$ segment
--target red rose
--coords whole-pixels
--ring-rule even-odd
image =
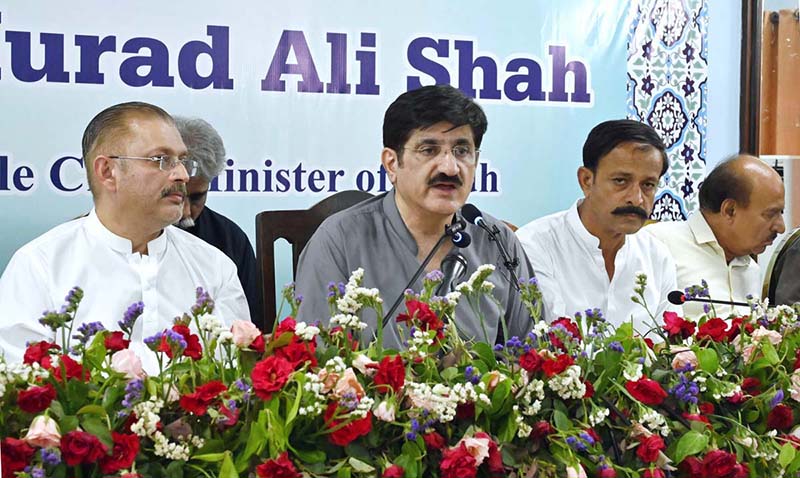
[[[665,476],[664,472],[661,469],[657,468],[651,468],[653,469],[648,469],[642,474],[643,478],[664,478]]]
[[[706,402],[701,402],[698,406],[699,410],[702,414],[709,415],[713,414],[715,411],[714,405],[712,403]]]
[[[691,414],[687,412],[683,412],[682,415],[686,420],[704,422],[707,426],[707,428],[712,429],[709,419],[705,416],[701,414]]]
[[[485,432],[478,432],[473,435],[477,438],[483,438],[488,440],[489,455],[485,462],[487,465],[490,473],[495,474],[505,474],[505,471],[502,460],[502,456],[499,450],[497,443],[492,440],[490,435]]]
[[[252,343],[248,347],[255,351],[263,354],[265,350],[265,343],[264,336],[260,335],[254,339]]]
[[[66,379],[77,379],[85,382],[89,380],[90,375],[89,370],[84,368],[81,364],[66,355],[59,355],[60,363],[52,364],[50,371],[58,382],[64,382],[64,377],[62,371],[62,364],[63,366],[64,372],[66,372]]]
[[[572,357],[566,354],[561,354],[555,359],[550,359],[543,361],[542,368],[547,376],[548,377],[552,377],[559,374],[565,370],[570,366],[574,364],[574,361]]]
[[[296,327],[296,321],[291,317],[288,316],[281,320],[278,324],[275,330],[274,336],[277,340],[283,333],[288,332],[294,334]]]
[[[345,446],[360,436],[368,434],[372,428],[372,413],[370,412],[363,418],[351,421],[345,425],[341,426],[347,419],[343,420],[335,420],[333,418],[338,408],[337,402],[331,402],[328,406],[324,414],[326,428],[335,430],[328,435],[329,441],[336,445]]]
[[[792,427],[794,420],[792,408],[784,404],[778,404],[770,411],[767,417],[767,428],[771,430],[773,429],[783,431],[787,430]]]
[[[659,453],[665,449],[665,445],[661,437],[657,435],[650,435],[650,436],[639,439],[639,445],[636,451],[637,456],[645,463],[653,463],[658,459]]]
[[[684,319],[674,312],[664,312],[663,316],[664,324],[663,329],[667,331],[670,337],[675,337],[679,336],[684,339],[693,335],[695,331],[695,323]]]
[[[174,325],[172,328],[173,331],[180,333],[188,345],[184,350],[182,355],[193,359],[194,360],[199,360],[202,356],[202,348],[198,334],[192,334],[188,326],[182,325]],[[167,351],[167,355],[172,359],[171,351]]]
[[[538,441],[545,438],[550,435],[556,432],[555,428],[547,421],[542,420],[537,422],[533,427],[530,436],[533,440]]]
[[[188,412],[200,416],[205,415],[208,407],[215,398],[220,394],[227,391],[227,387],[220,381],[211,381],[196,388],[195,392],[190,394],[186,394],[181,397],[179,403],[182,408]]]
[[[740,464],[736,461],[736,455],[722,450],[712,450],[706,454],[702,462],[702,477],[729,478],[745,478],[749,475],[746,465]]]
[[[26,412],[34,414],[42,411],[48,408],[56,396],[56,389],[50,384],[43,386],[32,386],[26,390],[18,392],[17,403],[19,408]]]
[[[583,398],[591,398],[594,396],[595,390],[592,383],[587,380],[584,380],[583,382],[586,388],[586,390]]]
[[[229,409],[224,405],[220,405],[219,412],[226,418],[220,418],[217,423],[224,427],[230,427],[234,425],[238,422],[239,415],[241,410],[237,408],[233,410]]]
[[[637,381],[628,381],[625,386],[626,390],[637,400],[647,405],[660,405],[667,396],[667,392],[663,390],[659,383],[646,377],[643,377]]]
[[[727,338],[727,324],[723,319],[717,318],[712,318],[701,325],[698,330],[697,335],[698,340],[708,338],[716,342],[721,342]]]
[[[461,443],[458,447],[448,449],[443,451],[442,458],[440,464],[441,478],[475,478],[477,473],[477,462],[467,449],[465,443]]]
[[[139,451],[140,445],[138,436],[134,434],[124,434],[112,432],[113,447],[111,456],[103,456],[100,462],[101,466],[101,470],[103,474],[114,474],[123,469],[127,469],[131,467]]]
[[[392,464],[392,465],[386,468],[382,474],[382,478],[403,478],[405,473],[404,468],[396,464]]]
[[[464,402],[466,403],[461,403],[456,406],[456,419],[461,420],[472,420],[475,416],[475,406],[474,402]]]
[[[567,334],[575,340],[581,340],[582,336],[578,327],[569,317],[562,317],[552,322],[551,328],[555,328],[557,326],[561,326],[566,330]],[[551,332],[549,335],[550,342],[556,347],[564,350],[565,346],[561,340],[556,334]]]
[[[378,391],[386,393],[392,391],[398,394],[404,383],[406,370],[401,356],[397,355],[392,358],[388,356],[384,357],[378,365],[377,371],[374,377],[374,382],[377,386]]]
[[[604,464],[597,468],[597,478],[616,478],[617,474],[614,468]]]
[[[522,368],[530,373],[534,373],[540,370],[542,366],[544,360],[541,356],[534,348],[523,354],[519,359],[519,363]]]
[[[743,403],[748,400],[747,396],[741,392],[737,392],[732,395],[733,396],[728,397],[727,401],[732,404],[737,405]]]
[[[284,452],[276,459],[271,459],[256,467],[256,473],[259,478],[298,478],[301,476],[288,456],[288,452]]]
[[[427,449],[432,450],[439,450],[443,449],[446,445],[446,441],[443,436],[436,432],[431,432],[423,435],[423,439]]]
[[[117,351],[127,349],[131,341],[124,338],[123,332],[115,331],[107,335],[104,343],[107,350],[112,351]]]
[[[295,368],[309,361],[312,367],[317,365],[316,352],[316,345],[315,341],[306,342],[300,339],[292,332],[289,343],[283,346],[274,349],[274,355],[287,359]],[[284,318],[284,321],[289,320]]]
[[[28,345],[23,358],[23,363],[30,365],[34,363],[39,363],[44,369],[50,368],[51,365],[50,352],[60,350],[61,347],[52,342],[40,341]]]
[[[756,396],[760,394],[761,381],[757,378],[753,377],[748,377],[743,380],[741,386],[742,390],[747,394],[752,396]]]
[[[703,477],[703,468],[702,461],[697,458],[693,456],[691,456],[684,459],[679,465],[679,470],[691,478],[698,477]]]
[[[396,319],[397,322],[410,322],[415,320],[420,323],[422,330],[433,330],[437,332],[437,338],[443,338],[443,323],[430,308],[428,304],[415,300],[406,301],[407,314],[399,314]]]
[[[655,349],[654,348],[654,343],[652,339],[648,337],[647,337],[643,339],[647,347],[651,350]]]
[[[0,469],[2,469],[2,478],[14,478],[16,472],[23,471],[26,466],[28,466],[32,458],[35,453],[35,449],[31,447],[23,440],[8,437],[2,440],[0,447]]]
[[[284,358],[276,356],[270,356],[255,365],[251,373],[255,394],[264,400],[269,400],[273,393],[280,391],[286,383],[294,370],[294,366]]]
[[[94,463],[107,454],[108,449],[97,437],[89,433],[82,431],[76,430],[67,433],[61,437],[61,448],[62,458],[68,466],[74,466],[83,463]]]

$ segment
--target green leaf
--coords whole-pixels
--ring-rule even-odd
[[[243,453],[239,454],[236,459],[236,467],[239,472],[243,472],[247,470],[250,458],[255,454],[259,454],[263,451],[268,435],[266,427],[266,410],[263,410],[259,413],[258,420],[251,422],[250,429],[246,447]]]
[[[297,456],[302,462],[307,463],[323,463],[327,460],[327,456],[324,451],[320,450],[309,450],[293,449],[293,454]]]
[[[62,417],[59,421],[60,428],[62,435],[66,433],[77,429],[79,425],[79,421],[77,416],[71,415],[67,415]]]
[[[287,428],[287,433],[291,433],[291,428],[290,426],[296,416],[300,406],[302,395],[303,387],[305,383],[305,374],[296,374],[294,380],[297,384],[297,390],[294,401],[293,400],[292,405],[287,414],[286,422]]]
[[[573,427],[571,422],[566,414],[559,410],[554,410],[553,415],[554,420],[555,424],[555,428],[562,432],[568,430]]]
[[[480,342],[473,345],[473,351],[487,364],[493,369],[497,367],[497,362],[492,347],[486,343]]]
[[[490,413],[495,414],[501,411],[501,410],[505,405],[508,397],[511,391],[511,380],[504,380],[499,382],[491,395],[491,399],[492,407]]]
[[[794,459],[796,454],[796,451],[794,447],[791,443],[787,442],[782,445],[778,459],[779,464],[782,468],[786,468]]]
[[[113,449],[113,442],[110,431],[105,422],[95,417],[85,415],[79,419],[83,430],[95,436],[105,445],[110,449]]]
[[[107,350],[105,346],[105,339],[109,332],[105,331],[95,335],[89,347],[84,351],[84,363],[86,363],[93,369],[101,368],[107,353]]]
[[[352,467],[355,472],[359,473],[370,473],[375,471],[374,467],[354,457],[350,457],[348,461]]]
[[[708,437],[695,431],[688,431],[677,442],[674,462],[679,463],[685,458],[702,452],[708,446]]]
[[[441,378],[446,381],[450,381],[456,378],[458,374],[458,369],[455,367],[449,367],[445,369],[440,373]]]
[[[717,354],[715,350],[710,348],[699,349],[698,347],[695,352],[701,369],[709,373],[715,373],[719,367],[719,359]]]
[[[349,467],[344,466],[340,468],[339,468],[337,472],[337,477],[340,478],[351,478],[351,468]]]
[[[218,462],[222,461],[225,456],[226,452],[222,452],[218,453],[209,453],[191,456],[191,460],[197,460],[207,462]]]
[[[780,363],[780,359],[778,353],[774,347],[768,339],[764,338],[761,342],[761,349],[764,355],[764,357],[770,365],[774,365]]]
[[[98,405],[86,405],[79,410],[76,414],[79,415],[95,415],[103,418],[107,417],[107,412],[102,406]]]
[[[184,474],[184,470],[183,470],[185,462],[176,460],[169,463],[165,470],[164,476],[167,478],[183,478]],[[142,476],[149,476],[147,473]]]
[[[240,478],[237,472],[232,459],[230,450],[224,453],[224,458],[222,464],[220,468],[219,478]]]

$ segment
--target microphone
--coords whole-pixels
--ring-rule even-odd
[[[743,302],[731,301],[717,300],[708,298],[696,297],[691,297],[678,290],[675,290],[668,293],[667,298],[669,302],[675,305],[682,305],[688,301],[708,303],[724,305],[740,306],[749,307],[750,304]]]
[[[454,284],[459,281],[465,276],[467,269],[467,261],[463,255],[458,252],[454,252],[446,256],[441,263],[440,269],[443,274],[443,279],[435,291],[435,295],[443,295],[454,290]]]
[[[436,253],[448,238],[449,238],[454,245],[461,248],[469,246],[471,239],[470,235],[465,231],[466,227],[466,222],[455,214],[453,220],[450,225],[445,226],[445,231],[423,261],[411,279],[401,292],[389,310],[384,316],[382,320],[382,327],[385,327],[388,321],[399,306],[405,295],[405,291],[413,285],[423,273],[426,267]]]
[[[490,242],[495,242],[498,248],[504,264],[510,275],[511,279],[511,284],[517,291],[521,291],[515,270],[519,263],[519,258],[515,257],[512,259],[508,251],[503,243],[500,239],[500,231],[497,225],[489,225],[478,208],[469,202],[462,207],[461,212],[464,218],[470,223],[479,227],[488,233]]]

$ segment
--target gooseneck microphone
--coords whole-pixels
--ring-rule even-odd
[[[519,282],[515,270],[519,263],[519,257],[512,258],[500,237],[500,231],[497,225],[489,225],[478,208],[472,204],[468,203],[462,207],[461,212],[464,218],[469,222],[477,226],[486,231],[489,236],[489,240],[496,243],[503,260],[503,264],[510,274],[512,286],[518,291],[520,291]]]
[[[694,302],[699,302],[726,305],[750,307],[750,304],[743,302],[718,300],[701,297],[694,297],[688,296],[684,293],[678,290],[675,290],[668,293],[667,298],[669,302],[675,305],[683,305],[684,303],[689,301]]]
[[[401,303],[405,295],[405,291],[411,287],[418,279],[424,271],[426,267],[436,253],[448,238],[451,240],[454,245],[460,248],[464,248],[469,246],[471,242],[471,237],[466,231],[466,222],[461,218],[454,214],[453,222],[450,225],[446,226],[443,234],[428,254],[406,286],[403,289],[389,310],[382,319],[382,324],[384,328],[387,323]]]
[[[440,269],[443,274],[443,278],[435,292],[436,295],[442,296],[454,290],[455,285],[463,279],[466,273],[468,263],[465,257],[460,252],[453,252],[444,257],[441,263]]]

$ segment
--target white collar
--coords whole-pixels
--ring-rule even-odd
[[[99,219],[94,208],[93,208],[86,218],[86,227],[90,234],[103,243],[107,245],[113,250],[126,255],[131,255],[133,248],[132,241],[124,237],[118,235],[109,230]],[[148,255],[157,258],[165,251],[167,243],[167,237],[166,228],[158,236],[147,244]]]

